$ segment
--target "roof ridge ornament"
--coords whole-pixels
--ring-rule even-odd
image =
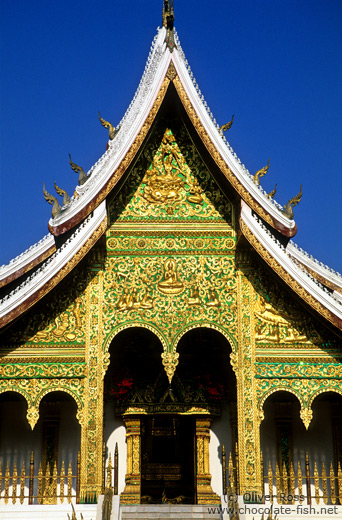
[[[44,197],[47,202],[53,206],[52,211],[52,216],[53,220],[57,215],[59,215],[62,209],[59,203],[57,198],[53,196],[50,193],[49,194],[45,188],[45,184],[43,181],[43,191]]]
[[[301,200],[302,196],[302,183],[300,186],[300,192],[295,196],[288,201],[284,207],[282,211],[285,216],[291,220],[292,220],[294,216],[293,207],[297,205]]]
[[[67,192],[59,187],[56,183],[57,182],[54,182],[54,186],[56,191],[58,195],[63,196],[63,206],[64,206],[70,202],[70,198]]]
[[[234,119],[234,115],[233,113],[231,121],[226,124],[222,125],[220,128],[221,131],[225,132],[231,128],[233,124]]]
[[[74,171],[79,174],[78,183],[80,186],[84,184],[88,179],[86,172],[83,169],[83,168],[78,165],[71,160],[71,155],[69,152],[69,162],[72,169]]]
[[[101,125],[109,130],[109,139],[112,140],[113,140],[118,130],[109,122],[108,122],[101,117],[100,112],[98,112],[99,114],[99,119],[101,123]]]
[[[163,25],[166,29],[167,33],[164,41],[171,53],[176,47],[174,36],[174,21],[175,17],[174,15],[173,0],[164,0],[163,9]]]
[[[262,168],[255,173],[253,177],[253,179],[254,183],[258,186],[260,186],[260,177],[263,177],[267,172],[269,168],[269,165],[270,159],[268,159],[267,165]]]

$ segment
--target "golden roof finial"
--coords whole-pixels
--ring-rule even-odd
[[[173,29],[174,15],[173,0],[171,0],[171,4],[170,5],[170,0],[164,0],[163,3],[163,27]],[[172,24],[171,28],[170,24]]]
[[[174,15],[173,0],[164,0],[163,7],[163,21],[162,25],[166,28],[167,32],[165,39],[165,42],[171,53],[175,47],[174,36],[173,27],[174,29],[174,19],[175,19]]]

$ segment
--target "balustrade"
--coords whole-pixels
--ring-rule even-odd
[[[252,492],[250,497],[245,497],[245,501],[268,502],[282,504],[309,504],[342,505],[342,468],[340,463],[336,469],[332,462],[325,464],[324,462],[310,461],[307,453],[304,460],[295,462],[291,461],[286,465],[284,462],[281,466],[277,461],[273,467],[270,460],[265,465],[262,457],[263,492],[261,496],[256,496]],[[223,492],[228,495],[239,494],[238,485],[238,465],[235,453],[230,453],[228,457],[223,445],[222,452],[222,474]]]
[[[54,504],[66,502],[70,503],[75,502],[80,504],[80,454],[78,454],[76,469],[76,474],[73,473],[71,462],[67,464],[62,460],[59,472],[56,461],[43,467],[41,463],[36,465],[33,452],[31,454],[29,467],[27,468],[24,461],[20,468],[15,460],[11,466],[8,461],[2,465],[0,464],[0,504],[26,504],[30,505],[35,504]],[[111,489],[114,494],[118,494],[118,448],[116,444],[114,456],[114,466],[110,453],[107,465],[105,451],[103,457],[103,472],[104,476],[103,489],[103,493],[107,489]]]

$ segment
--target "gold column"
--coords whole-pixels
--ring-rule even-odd
[[[255,356],[255,330],[254,307],[253,303],[255,296],[253,288],[246,275],[251,268],[248,261],[248,256],[240,253],[240,269],[238,276],[238,364],[236,373],[237,379],[238,442],[239,476],[239,490],[241,494],[254,492],[258,495],[262,495],[262,487],[259,417],[257,409],[256,388],[254,376]]]
[[[140,447],[140,418],[123,417],[125,423],[126,429],[127,455],[127,470],[125,480],[126,483],[125,488],[120,498],[120,502],[123,504],[139,504],[141,496],[141,478]]]
[[[208,417],[203,417],[199,418],[196,418],[196,481],[197,503],[200,504],[220,504],[220,498],[217,494],[213,492],[211,485],[211,477],[209,463],[209,453],[210,427],[211,419]]]
[[[102,457],[103,435],[103,376],[104,378],[102,345],[103,339],[102,326],[103,312],[103,265],[100,261],[100,252],[95,248],[89,257],[88,267],[90,280],[86,292],[86,360],[88,367],[88,371],[85,386],[85,402],[81,427],[81,468],[80,503],[96,503],[98,495],[102,493],[103,470]]]

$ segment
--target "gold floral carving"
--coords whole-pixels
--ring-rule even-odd
[[[256,397],[258,404],[258,410],[261,415],[263,406],[267,398],[276,392],[282,391],[286,391],[291,393],[297,397],[301,406],[300,416],[306,428],[309,427],[312,417],[312,410],[311,406],[314,398],[323,393],[334,392],[342,395],[341,384],[340,379],[331,379],[319,378],[305,379],[300,377],[288,379],[284,378],[257,379]],[[264,417],[260,415],[261,420]]]
[[[161,354],[162,360],[162,362],[166,372],[169,382],[171,383],[174,374],[177,366],[179,362],[178,357],[179,359],[179,353],[175,352],[165,352]]]
[[[213,492],[211,485],[211,479],[209,463],[209,452],[210,430],[210,418],[201,417],[196,419],[196,458],[197,462],[196,473],[196,480],[197,504],[213,504],[220,503],[220,497]]]
[[[39,405],[42,398],[52,392],[59,391],[67,393],[74,399],[78,407],[78,411],[83,410],[83,401],[84,395],[83,391],[84,387],[84,382],[79,379],[42,379],[25,379],[19,378],[17,379],[8,379],[0,380],[0,393],[10,391],[17,392],[23,396],[26,399],[28,407],[27,412],[27,419],[32,429],[34,428],[39,418]]]
[[[172,61],[171,60],[166,76],[170,81],[173,81],[177,75],[177,73],[174,65]]]
[[[260,448],[260,433],[258,424],[256,420],[257,414],[257,409],[255,396],[256,388],[254,376],[255,346],[253,297],[254,296],[251,285],[245,275],[248,271],[249,267],[245,266],[238,276],[238,300],[240,304],[238,307],[238,340],[240,347],[238,351],[238,368],[236,372],[237,378],[238,406],[238,436],[240,487],[241,493],[253,491],[261,492],[262,488],[261,475]]]
[[[312,409],[306,408],[300,410],[300,416],[306,429],[308,429],[313,416],[313,414]]]
[[[165,341],[164,353],[162,359],[168,376],[171,380],[178,362],[173,340],[190,325],[192,329],[203,324],[223,331],[229,330],[228,338],[236,335],[236,305],[234,267],[234,261],[232,257],[211,256],[199,258],[182,254],[181,250],[171,258],[160,256],[146,256],[138,258],[123,256],[112,256],[108,258],[104,277],[105,308],[104,333],[109,338],[113,337],[113,330],[119,330],[127,324],[149,328]],[[143,298],[147,294],[149,298]]]
[[[39,408],[35,407],[36,406],[32,406],[28,408],[26,416],[29,424],[32,430],[33,430],[35,426],[38,421],[39,417]]]
[[[102,334],[103,284],[103,273],[100,260],[95,254],[89,266],[94,275],[86,290],[86,313],[89,318],[86,322],[86,361],[88,368],[87,384],[85,389],[86,397],[85,410],[80,418],[82,427],[81,432],[81,497],[86,501],[88,495],[101,493],[102,479],[102,450],[103,428],[103,377],[104,373],[102,365],[103,354],[102,349],[103,338]]]
[[[128,417],[124,416],[124,420],[126,428],[127,450],[127,471],[125,479],[125,488],[120,497],[120,502],[124,504],[139,503],[140,501],[141,490],[140,457],[140,419],[138,418]]]
[[[321,344],[323,340],[312,325],[311,320],[305,319],[302,312],[285,300],[284,295],[281,295],[274,290],[268,292],[270,302],[261,295],[257,298],[255,314],[257,319],[256,330],[256,340],[259,344],[264,342],[268,343],[272,342],[281,343]]]
[[[124,222],[167,222],[174,221],[178,223],[190,221],[214,223],[223,223],[232,220],[232,207],[214,180],[200,156],[196,148],[190,140],[185,127],[181,126],[172,130],[161,126],[153,140],[149,142],[126,182],[125,189],[110,205],[110,211],[111,221]],[[146,168],[146,157],[150,166]]]
[[[40,363],[39,360],[35,363],[23,364],[25,363],[18,363],[18,358],[15,363],[0,364],[0,379],[15,378],[65,378],[84,377],[86,368],[84,363],[74,362],[66,363],[62,361],[58,362],[44,363]]]

